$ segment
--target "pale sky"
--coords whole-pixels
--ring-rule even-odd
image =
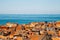
[[[6,13],[10,14],[11,12],[11,14],[18,13],[18,14],[25,13],[29,14],[32,13],[30,14],[35,13],[37,14],[38,12],[39,14],[43,13],[44,14],[49,13],[53,14],[54,13],[58,14],[56,13],[60,13],[60,0],[0,0],[0,15],[1,13],[4,14],[8,14]]]

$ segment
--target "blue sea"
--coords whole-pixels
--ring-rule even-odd
[[[45,22],[43,21],[51,22],[60,21],[60,14],[0,14],[0,25],[6,24],[8,22],[21,24],[27,24],[33,22]]]

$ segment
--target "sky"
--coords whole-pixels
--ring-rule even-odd
[[[35,13],[35,14],[39,13],[37,14],[45,14],[49,13],[53,14],[56,13],[57,14],[58,13],[59,15],[60,11],[60,0],[0,0],[0,14],[16,14],[14,13],[23,14],[21,13],[25,14],[23,13],[27,14],[25,13],[30,14],[31,12],[31,14]]]

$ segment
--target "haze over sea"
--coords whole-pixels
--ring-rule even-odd
[[[5,24],[8,22],[21,24],[25,24],[33,22],[45,22],[43,21],[52,22],[59,21],[60,19],[60,14],[0,14],[0,25]]]

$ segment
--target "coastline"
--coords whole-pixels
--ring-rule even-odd
[[[38,39],[43,40],[52,40],[59,39],[60,40],[59,37],[60,39],[60,16],[58,13],[57,15],[55,14],[51,15],[53,14],[7,14],[3,15],[4,14],[0,15],[0,39],[3,40],[40,40]]]

